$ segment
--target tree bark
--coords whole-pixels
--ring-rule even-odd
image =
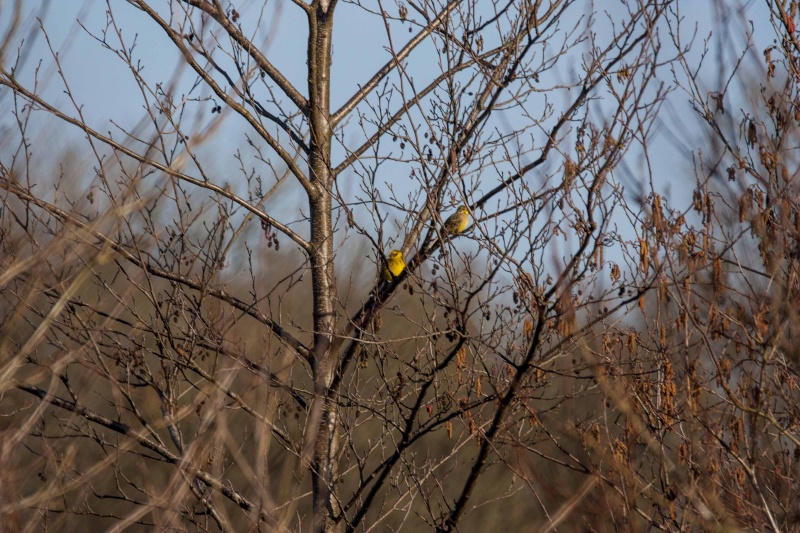
[[[334,381],[335,357],[330,348],[336,321],[334,310],[335,287],[331,188],[333,181],[331,169],[330,86],[332,33],[334,2],[317,2],[309,12],[308,80],[309,98],[308,116],[310,128],[309,176],[313,185],[309,198],[311,230],[314,343],[313,348],[313,362],[315,386],[314,408],[309,417],[314,440],[306,443],[313,447],[312,478],[314,525],[314,531],[335,531],[341,528],[341,508],[333,491],[338,479],[337,457],[340,444],[338,409],[331,385]]]

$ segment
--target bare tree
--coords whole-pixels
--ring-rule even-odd
[[[683,94],[687,95],[708,136],[703,146],[691,147],[696,153],[696,183],[693,197],[694,225],[687,225],[676,253],[670,253],[664,301],[666,313],[654,323],[668,324],[676,344],[667,351],[685,353],[686,393],[677,410],[690,413],[676,434],[677,462],[688,470],[681,481],[699,486],[704,501],[691,502],[675,493],[675,505],[689,516],[724,516],[728,524],[746,529],[792,531],[800,524],[796,503],[798,462],[800,458],[796,385],[800,370],[796,339],[797,326],[798,210],[798,89],[797,2],[767,2],[766,11],[772,32],[759,41],[773,43],[759,51],[752,22],[744,16],[742,6],[715,2],[717,19],[727,21],[714,48],[706,44],[704,55],[712,52],[723,58],[713,76],[682,58],[674,79]]]
[[[775,280],[790,303],[796,268],[790,251],[795,229],[770,218],[795,207],[788,192],[748,185],[745,207],[771,267],[738,262],[744,231],[735,236],[714,201],[713,177],[730,158],[760,184],[782,183],[783,174],[738,152],[692,65],[679,1],[649,0],[595,4],[565,0],[370,2],[328,0],[238,3],[216,0],[108,1],[104,28],[78,23],[98,51],[117,57],[141,98],[135,122],[91,118],[43,23],[34,31],[50,46],[49,69],[29,68],[29,50],[11,34],[4,41],[0,84],[12,115],[2,156],[2,386],[4,415],[2,515],[17,528],[138,525],[203,530],[494,530],[509,527],[684,530],[730,526],[788,528],[796,462],[757,454],[768,446],[779,454],[797,449],[796,356],[786,356],[789,336],[770,334],[789,311],[768,311],[763,283],[752,282],[746,295],[730,278]],[[690,97],[721,142],[714,168],[699,183],[694,203],[701,221],[656,193],[651,140],[661,107],[673,93]],[[142,20],[181,60],[172,78],[150,73]],[[47,148],[42,116],[80,133],[82,141],[57,163]],[[793,116],[796,63],[786,37],[782,102],[764,100],[771,118]],[[344,39],[333,54],[334,32],[382,31],[382,49],[366,51]],[[276,66],[295,50],[305,50],[306,70],[301,86],[293,69]],[[467,228],[444,223],[461,205],[470,213]],[[351,73],[377,57],[384,63],[362,80]],[[772,3],[780,33],[795,15]],[[725,493],[731,482],[753,488],[743,496]],[[236,131],[237,145],[226,154],[227,136]],[[306,26],[285,29],[299,14]],[[56,85],[66,99],[47,96]]]

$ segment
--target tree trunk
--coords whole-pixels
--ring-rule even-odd
[[[334,313],[335,283],[333,255],[332,199],[331,194],[333,179],[331,168],[330,89],[331,45],[334,2],[320,2],[309,13],[308,71],[310,139],[309,174],[313,188],[309,198],[311,225],[314,342],[313,361],[315,388],[315,406],[308,419],[317,426],[307,428],[315,433],[315,441],[306,443],[313,446],[312,477],[314,525],[315,531],[334,531],[341,528],[341,509],[333,492],[338,478],[337,458],[340,442],[338,427],[338,408],[334,400],[334,391],[330,390],[336,366],[336,359],[330,348],[336,321]]]

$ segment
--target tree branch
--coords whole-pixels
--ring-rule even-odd
[[[311,356],[310,350],[302,343],[288,332],[279,324],[254,308],[222,290],[210,288],[201,283],[175,273],[155,267],[134,255],[121,245],[59,208],[36,197],[23,188],[4,177],[0,177],[0,187],[7,190],[22,200],[37,206],[56,216],[64,222],[68,223],[100,240],[121,255],[128,261],[145,271],[155,276],[179,283],[189,288],[205,292],[212,296],[225,302],[259,321],[265,325],[283,342],[306,360],[310,360]]]
[[[263,71],[272,79],[304,114],[308,114],[308,101],[282,74],[262,53],[249,39],[244,36],[240,30],[225,14],[220,5],[215,6],[205,0],[181,0],[185,3],[201,10],[215,20],[237,44],[243,48]],[[134,0],[139,5],[143,0]],[[306,13],[311,8],[305,8]]]
[[[17,382],[14,387],[37,397],[42,401],[76,414],[88,421],[99,425],[125,436],[141,446],[158,454],[168,462],[179,467],[194,478],[206,484],[225,496],[243,510],[248,511],[257,510],[260,520],[273,525],[277,525],[277,520],[266,512],[262,506],[258,506],[233,489],[228,482],[223,482],[196,467],[188,461],[172,452],[165,447],[140,434],[126,424],[112,420],[74,402],[63,399],[51,394],[47,391],[23,382]]]
[[[81,121],[63,113],[19,84],[13,76],[0,65],[0,85],[4,85],[64,121],[81,129],[88,135],[96,139],[139,162],[157,169],[168,175],[209,190],[232,201],[241,206],[283,233],[305,251],[310,253],[311,249],[310,244],[288,227],[264,212],[256,208],[252,204],[226,189],[208,181],[195,178],[148,158],[97,132]]]

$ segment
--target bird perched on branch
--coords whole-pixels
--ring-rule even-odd
[[[406,267],[402,251],[397,250],[393,250],[389,255],[386,262],[387,263],[383,268],[381,274],[381,279],[384,281],[390,282],[402,274]]]
[[[453,214],[444,222],[443,230],[450,235],[457,235],[463,232],[469,224],[470,220],[469,211],[465,205],[460,205],[455,213]]]

